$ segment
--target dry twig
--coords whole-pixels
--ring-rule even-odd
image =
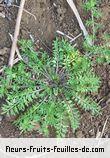
[[[108,116],[104,124],[101,134],[100,138],[102,138],[107,124],[109,118]]]
[[[35,15],[29,12],[28,10],[24,9],[23,10],[23,11],[30,15],[34,17],[35,21],[37,19]],[[12,5],[12,7],[15,7],[20,8],[20,7],[16,5]]]
[[[18,48],[16,44],[16,51],[17,55],[20,60],[23,60],[21,56]],[[9,32],[9,35],[13,43],[13,37]]]
[[[107,124],[109,117],[107,117],[104,124],[103,128],[101,132],[99,132],[99,128],[96,136],[96,138],[102,138]],[[100,144],[100,141],[99,142]]]
[[[66,36],[68,39],[73,40],[73,38],[60,31],[58,30],[55,32],[63,36]]]
[[[22,16],[24,6],[25,2],[25,0],[21,0],[20,6],[19,9],[17,18],[16,23],[14,35],[13,41],[10,53],[9,64],[10,67],[12,67],[14,62],[14,58],[16,49],[17,42],[20,29],[21,18]]]
[[[84,35],[86,40],[87,40],[88,44],[92,45],[92,41],[88,38],[89,36],[87,31],[83,23],[79,13],[73,1],[74,0],[66,0],[69,5],[74,13],[78,21],[80,27],[83,32]]]
[[[77,36],[73,38],[70,36],[69,36],[66,34],[58,30],[55,32],[57,33],[68,38],[69,40],[70,38],[70,43],[74,42],[74,41],[82,35],[82,33],[78,34]]]

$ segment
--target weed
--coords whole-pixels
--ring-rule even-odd
[[[84,47],[87,52],[88,55],[89,53],[89,55],[94,57],[95,55],[96,57],[96,62],[101,63],[110,63],[110,46],[109,44],[110,36],[106,35],[104,36],[102,40],[106,42],[103,42],[103,44],[99,45],[96,44],[97,40],[100,40],[98,39],[97,38],[97,34],[103,26],[99,23],[100,20],[102,16],[101,10],[100,12],[98,5],[100,4],[100,0],[87,0],[89,1],[85,2],[83,6],[86,11],[90,16],[89,17],[87,21],[86,19],[86,24],[91,31],[92,29],[92,34],[89,36],[91,37],[93,42],[93,46],[92,47],[87,44],[87,42],[84,43]]]
[[[0,79],[0,97],[5,99],[6,101],[2,108],[3,112],[9,115],[16,115],[19,117],[13,123],[23,132],[32,131],[36,126],[40,127],[37,130],[49,137],[49,127],[53,127],[56,129],[56,133],[57,137],[65,137],[70,125],[74,132],[79,127],[80,121],[80,108],[86,111],[90,111],[94,115],[98,115],[100,112],[100,108],[96,102],[91,98],[89,94],[97,92],[100,84],[100,80],[95,74],[92,67],[92,63],[86,56],[82,56],[79,51],[74,49],[68,42],[64,40],[60,41],[56,39],[53,44],[53,56],[50,57],[48,53],[44,52],[38,52],[34,51],[32,42],[23,40],[20,41],[22,56],[26,63],[20,62],[11,69],[6,67],[4,74]]]

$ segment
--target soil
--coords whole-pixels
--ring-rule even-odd
[[[32,14],[30,14],[24,11],[21,24],[20,34],[19,38],[23,38],[27,39],[31,38],[36,43],[36,49],[43,47],[47,52],[48,50],[51,54],[52,42],[55,39],[56,35],[61,36],[55,33],[57,30],[61,31],[73,37],[77,36],[81,31],[74,15],[66,1],[62,0],[26,0],[25,9]],[[68,132],[67,137],[88,138],[93,138],[101,136],[108,138],[110,137],[110,103],[110,65],[100,65],[95,67],[96,73],[101,77],[102,83],[101,87],[97,96],[94,97],[99,103],[102,108],[102,115],[97,117],[93,117],[87,112],[82,113],[81,123],[79,129],[73,134],[70,128]],[[10,50],[11,44],[9,33],[13,35],[16,19],[17,7],[4,7],[3,4],[0,4],[0,61],[0,69],[3,65],[7,64]],[[25,134],[20,133],[19,129],[18,129],[12,124],[13,118],[9,119],[8,117],[4,116],[0,122],[0,137],[44,137],[36,132],[36,131]],[[104,33],[110,33],[110,4],[109,0],[103,0],[100,7],[102,13],[102,17],[100,21],[103,27],[97,36],[99,37],[103,36]],[[81,6],[83,1],[84,0],[77,0],[75,2],[79,12],[84,22],[87,18],[87,16],[84,12]],[[78,48],[81,50],[81,42],[83,38],[81,36],[76,42]],[[53,131],[50,137],[54,137]],[[3,17],[4,13],[6,16],[5,18]],[[36,19],[33,17],[36,16]],[[101,44],[100,38],[99,39]]]

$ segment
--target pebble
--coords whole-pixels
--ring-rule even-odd
[[[83,131],[80,131],[76,132],[77,139],[78,138],[84,138],[84,136],[82,132]]]
[[[2,49],[0,49],[0,55],[3,56],[6,54],[8,54],[10,50],[10,48],[5,47]]]
[[[110,98],[106,101],[106,105],[109,106],[110,104]]]
[[[1,5],[0,7],[0,12],[4,11],[3,10],[3,7]]]
[[[4,2],[2,1],[4,0],[0,0],[0,3]]]
[[[0,115],[0,124],[3,119],[3,115]]]
[[[8,7],[11,6],[14,1],[15,0],[4,0],[4,3],[7,4]]]
[[[107,97],[106,106],[109,106],[110,104],[110,92]]]

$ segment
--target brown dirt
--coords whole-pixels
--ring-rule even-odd
[[[20,34],[20,38],[30,38],[31,35],[35,42],[38,50],[40,47],[51,52],[51,48],[52,40],[54,40],[56,36],[56,30],[59,30],[66,33],[66,34],[76,36],[81,32],[77,22],[71,10],[66,1],[62,0],[27,0],[25,5],[25,9],[32,13],[32,14],[36,16],[36,21],[34,17],[24,12],[22,19]],[[100,65],[95,68],[98,75],[101,76],[102,84],[97,97],[94,98],[101,104],[102,110],[102,115],[94,118],[87,112],[83,113],[82,115],[80,128],[76,132],[75,134],[72,134],[71,130],[69,130],[67,137],[83,137],[90,138],[95,137],[101,133],[104,126],[106,120],[110,115],[110,65]],[[12,14],[8,15],[11,20],[4,18],[0,16],[0,67],[7,63],[11,44],[11,39],[10,41],[9,33],[13,34],[14,30],[17,9],[12,6],[9,10]],[[19,130],[12,125],[12,120],[6,117],[4,117],[0,124],[0,137],[44,137],[36,132],[33,132],[25,134],[21,134]],[[100,7],[103,14],[101,21],[103,27],[98,36],[102,36],[105,33],[110,33],[110,5],[109,1],[103,1]],[[106,125],[103,135],[103,137],[110,137],[110,118],[109,118]],[[82,0],[77,0],[76,4],[81,15],[84,22],[87,16],[83,14],[81,7]],[[77,41],[77,45],[81,48],[80,44],[81,38]],[[0,6],[0,12],[4,12],[4,8]],[[52,133],[50,136],[51,137],[55,136]]]

